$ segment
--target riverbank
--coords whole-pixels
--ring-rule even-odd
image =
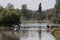
[[[21,23],[27,22],[30,23],[42,22],[51,22],[48,20],[21,20]]]
[[[60,28],[55,28],[53,32],[52,31],[53,36],[57,39],[55,40],[60,40]]]
[[[19,32],[11,31],[0,31],[0,38],[2,38],[2,40],[19,40],[20,33]]]
[[[1,26],[0,29],[0,31],[4,31],[7,30],[5,31],[10,30],[14,30],[15,27],[7,27]]]
[[[18,40],[19,38],[19,32],[15,31],[14,32],[14,27],[7,27],[1,26],[0,29],[0,40]]]

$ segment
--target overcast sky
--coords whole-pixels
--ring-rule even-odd
[[[27,4],[28,9],[34,10],[38,10],[39,3],[41,2],[42,4],[42,10],[44,10],[48,9],[53,8],[55,4],[55,0],[0,0],[0,5],[3,5],[1,6],[6,7],[8,3],[12,3],[15,7],[16,8],[20,8],[21,10],[21,5],[23,4]]]

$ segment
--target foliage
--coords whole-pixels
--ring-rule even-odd
[[[53,17],[53,22],[56,23],[60,23],[60,2],[59,2],[55,4],[55,8],[54,9],[55,11]]]
[[[55,36],[56,40],[60,40],[60,28],[56,28],[53,34]]]
[[[39,7],[38,10],[34,10],[34,11],[31,10],[27,8],[27,5],[25,4],[22,5],[22,9],[15,9],[13,4],[10,3],[8,3],[8,5],[4,8],[2,6],[0,6],[0,26],[2,23],[5,23],[3,25],[5,24],[7,25],[11,23],[14,23],[15,22],[15,23],[19,23],[21,19],[22,22],[23,20],[26,21],[27,20],[28,21],[28,20],[31,20],[32,21],[32,20],[40,20],[41,19],[41,20],[46,20],[47,19],[47,20],[50,20],[51,19],[53,20],[53,22],[56,22],[56,20],[60,20],[60,11],[57,10],[60,10],[59,8],[59,5],[56,4],[55,6],[55,11],[53,15],[53,12],[54,10],[53,9],[49,9],[45,11],[42,11],[41,3],[39,4]],[[56,12],[58,16],[56,16]],[[8,22],[7,24],[6,22]],[[8,20],[6,21],[6,20]],[[11,22],[9,23],[9,22]],[[52,17],[53,16],[53,17]],[[51,17],[52,17],[52,18]],[[12,24],[11,24],[12,25]]]
[[[24,5],[22,5],[22,13],[24,18],[26,19],[27,15],[27,7],[24,3]]]
[[[38,11],[39,9],[39,19],[38,17],[39,20],[42,19],[42,11],[41,2],[39,5]]]
[[[10,9],[8,10],[13,9],[14,9],[14,5],[10,3],[8,3],[8,6],[7,4],[6,9]]]
[[[12,25],[18,25],[19,27],[20,22],[21,24],[20,19],[20,15],[21,17],[19,10],[20,9],[15,9],[11,6],[14,6],[9,4],[7,9],[5,8],[4,7],[2,11],[0,11],[0,26],[12,27]],[[10,5],[10,6],[9,7],[9,5]]]

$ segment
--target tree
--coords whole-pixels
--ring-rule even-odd
[[[20,17],[17,15],[13,14],[10,16],[6,16],[1,20],[3,21],[1,21],[4,26],[8,27],[12,27],[12,25],[18,25],[20,28],[19,23],[20,25]]]
[[[42,11],[41,2],[39,5],[39,9],[38,7],[39,11],[39,18],[37,18],[41,20],[42,18]]]
[[[3,9],[3,8],[0,4],[0,13]]]
[[[27,7],[25,3],[23,6],[22,4],[22,9],[23,17],[26,19],[28,15],[27,14]]]
[[[53,17],[53,22],[56,23],[60,23],[60,2],[59,2],[57,3],[56,3],[54,8],[55,10]]]
[[[14,27],[11,25],[18,25],[19,28],[21,26],[18,24],[21,24],[20,19],[20,14],[19,9],[15,9],[11,11],[12,7],[11,8],[9,5],[8,10],[7,9],[3,9],[0,13],[1,17],[0,15],[0,25],[7,27]]]
[[[14,9],[14,5],[12,3],[8,3],[8,6],[7,4],[6,9],[7,9],[11,10]]]

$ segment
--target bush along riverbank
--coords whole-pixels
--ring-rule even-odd
[[[55,28],[55,29],[52,33],[56,39],[56,40],[60,40],[60,28]]]

